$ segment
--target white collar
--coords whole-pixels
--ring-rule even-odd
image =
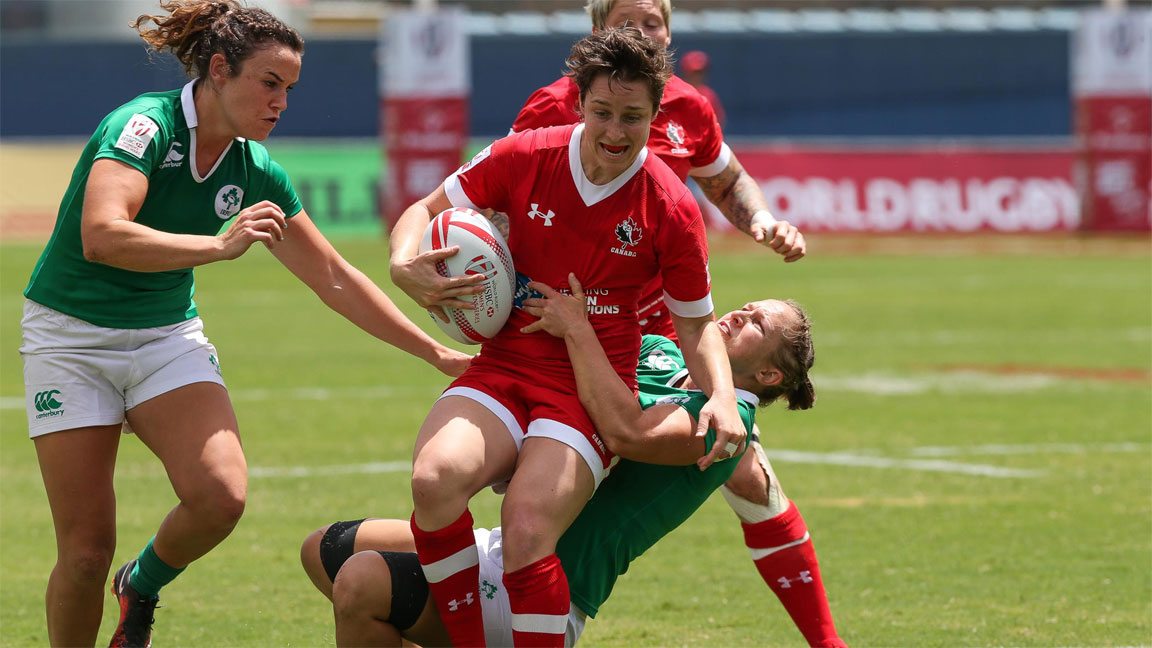
[[[187,125],[190,129],[198,127],[198,118],[196,112],[193,93],[194,85],[200,79],[193,79],[184,86],[181,92],[181,103],[184,115]]]
[[[569,142],[568,155],[571,175],[578,191],[586,206],[591,206],[611,196],[634,176],[643,165],[648,154],[648,148],[644,146],[631,166],[607,184],[599,185],[592,183],[585,174],[580,160],[580,143],[585,124],[579,123],[573,131]]]
[[[746,390],[738,388],[735,388],[735,392],[737,397],[754,407],[758,407],[761,399],[755,394]]]

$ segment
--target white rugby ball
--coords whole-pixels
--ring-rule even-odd
[[[512,310],[515,287],[515,273],[511,255],[507,245],[499,231],[481,214],[466,208],[450,208],[437,215],[429,224],[423,236],[419,249],[421,253],[456,246],[460,247],[458,253],[438,263],[437,270],[443,276],[452,277],[482,273],[490,276],[483,284],[483,292],[462,298],[475,304],[475,309],[461,309],[445,308],[449,323],[433,316],[433,320],[449,337],[466,344],[479,344],[496,335],[505,324]]]

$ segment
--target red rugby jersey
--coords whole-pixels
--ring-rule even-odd
[[[702,217],[687,188],[664,163],[644,149],[630,168],[606,185],[594,185],[587,179],[580,162],[579,145],[583,124],[522,132],[498,140],[444,181],[446,194],[454,206],[501,211],[509,216],[509,245],[517,273],[561,291],[568,291],[568,273],[573,271],[583,286],[589,302],[589,318],[617,373],[632,383],[640,340],[636,308],[644,287],[658,276],[666,289],[669,307],[680,316],[701,318],[713,311],[707,268],[707,243]],[[536,319],[516,307],[503,331],[484,345],[482,353],[491,360],[498,358],[522,366],[531,366],[568,380],[573,377],[564,341],[543,332],[525,335],[518,330]]]
[[[691,174],[706,177],[714,176],[725,168],[731,158],[731,152],[723,141],[723,134],[712,105],[693,86],[673,75],[666,85],[659,111],[652,123],[647,147],[667,164],[682,182]],[[581,119],[578,112],[579,90],[572,78],[562,77],[557,81],[534,92],[523,106],[512,127],[515,132],[564,124],[578,123]],[[664,307],[663,286],[658,277],[645,287],[640,300],[639,318],[644,323],[643,332],[675,337],[667,311]]]

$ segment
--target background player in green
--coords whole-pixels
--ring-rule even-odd
[[[229,535],[246,506],[247,472],[235,415],[220,373],[218,354],[205,337],[193,298],[193,267],[238,257],[260,242],[328,306],[374,336],[422,358],[450,376],[463,372],[469,358],[436,342],[406,318],[378,287],[341,257],[310,221],[285,173],[256,141],[266,139],[288,106],[287,95],[300,76],[303,42],[298,33],[264,10],[243,7],[236,1],[174,0],[161,2],[162,14],[140,16],[134,25],[149,47],[173,52],[194,79],[181,90],[141,95],[110,113],[100,124],[77,163],[50,240],[27,286],[22,342],[29,423],[52,512],[57,542],[57,561],[48,582],[46,598],[48,635],[52,645],[94,645],[103,610],[103,591],[116,545],[114,466],[123,421],[162,462],[179,500],[140,555],[118,571],[112,586],[122,610],[113,645],[148,645],[158,590]]]
[[[585,297],[573,276],[572,295],[562,295],[538,284],[531,284],[548,298],[525,302],[531,313],[540,316],[547,332],[565,339],[574,367],[582,401],[604,439],[623,457],[613,468],[575,522],[561,538],[557,551],[569,576],[573,612],[569,617],[568,643],[577,638],[587,616],[595,616],[630,563],[685,520],[730,477],[740,458],[718,462],[701,471],[695,464],[711,445],[713,432],[704,437],[696,435],[696,418],[707,397],[695,389],[676,344],[661,336],[644,336],[637,369],[639,400],[613,372],[584,315]],[[338,645],[398,645],[401,637],[426,645],[442,645],[447,639],[414,556],[410,529],[403,520],[371,520],[362,522],[339,522],[311,534],[302,547],[302,563],[318,589],[333,600]],[[814,391],[807,375],[814,358],[808,316],[794,303],[765,299],[723,316],[720,320],[739,398],[739,411],[745,427],[751,430],[755,408],[785,398],[790,409],[808,409],[814,404]],[[507,600],[500,588],[500,531],[476,533],[481,556],[482,603],[488,645],[511,645]]]

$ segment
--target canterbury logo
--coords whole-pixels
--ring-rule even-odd
[[[64,405],[56,397],[61,394],[60,390],[54,389],[35,394],[34,399],[34,404],[37,411],[42,412],[48,412],[60,409]]]

